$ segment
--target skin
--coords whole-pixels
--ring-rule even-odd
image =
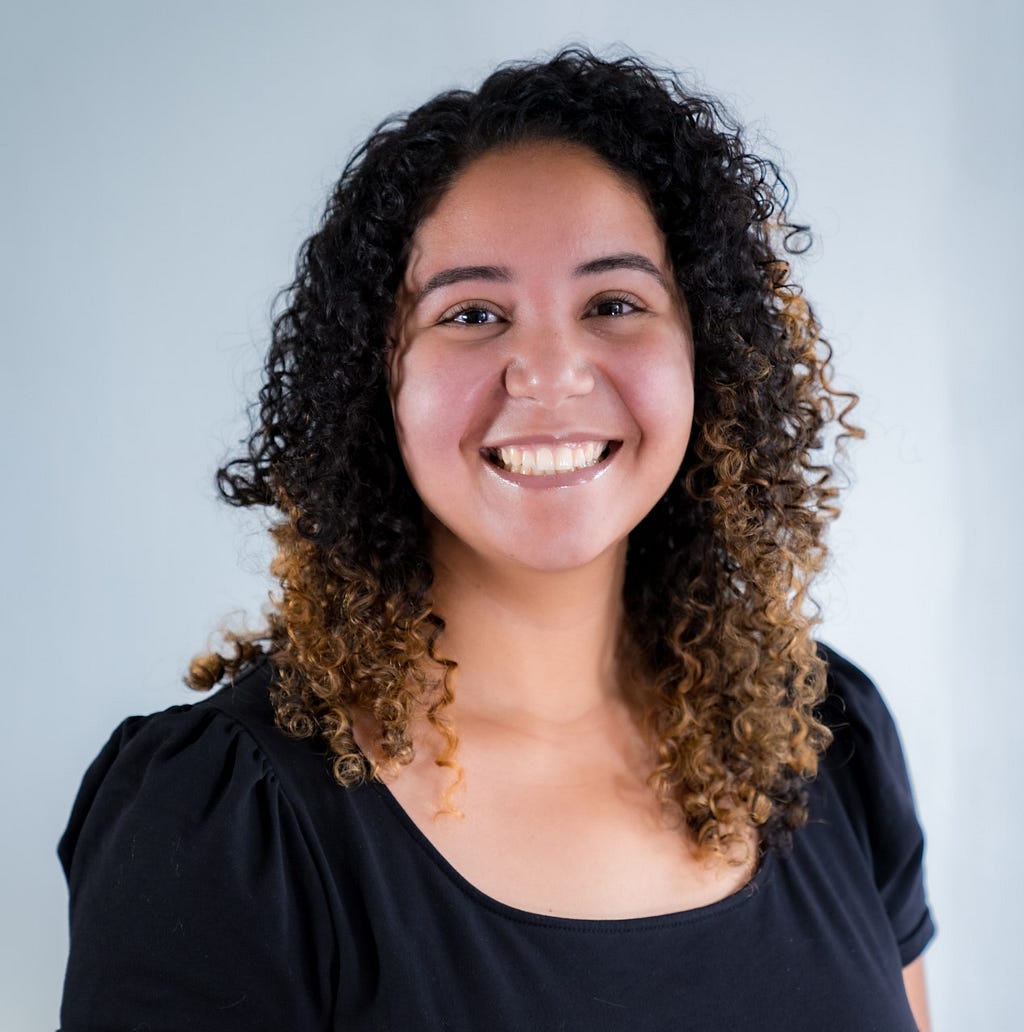
[[[644,780],[652,759],[631,708],[616,649],[622,622],[622,588],[628,535],[666,489],[682,460],[693,424],[693,342],[685,301],[675,289],[664,240],[641,193],[585,149],[547,143],[489,153],[468,166],[416,231],[399,300],[390,373],[392,405],[402,458],[425,507],[435,578],[433,598],[446,623],[440,650],[458,659],[449,717],[459,734],[459,760],[466,778],[455,798],[461,820],[437,808],[450,786],[450,772],[436,765],[446,743],[425,720],[414,728],[417,756],[389,786],[401,805],[452,866],[484,893],[526,911],[592,919],[651,916],[704,906],[736,892],[752,876],[757,845],[752,832],[744,856],[699,860],[688,832],[669,819]],[[613,441],[612,455],[597,467],[564,477],[526,478],[498,470],[488,457],[499,444],[544,445],[582,440]],[[906,968],[907,993],[921,1029],[929,1028],[921,963]],[[356,718],[356,735],[364,750],[374,751],[368,724]]]
[[[909,1003],[920,1032],[930,1032],[931,1025],[926,986],[924,958],[919,957],[906,967],[903,973],[905,986]]]

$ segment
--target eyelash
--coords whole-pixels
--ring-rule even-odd
[[[645,312],[646,310],[637,298],[629,294],[623,293],[613,293],[615,294],[605,295],[594,301],[591,307],[588,311],[602,305],[613,304],[619,304],[628,306],[633,312],[625,312],[615,316],[606,315],[598,317],[609,318],[621,318],[626,315]]]
[[[481,302],[462,302],[444,314],[439,321],[442,324],[449,324],[475,326],[487,325],[490,323],[457,323],[458,316],[471,312],[480,312],[499,320],[501,316]]]
[[[458,322],[458,317],[467,313],[481,313],[499,320],[503,318],[500,314],[483,303],[470,301],[458,304],[438,321],[443,324],[477,326],[490,325],[490,320],[483,322],[472,322],[464,323]],[[588,313],[602,305],[617,304],[626,306],[633,311],[612,315],[608,314],[600,315],[595,313],[594,317],[601,318],[621,318],[626,315],[647,311],[633,295],[617,293],[601,297],[593,302],[588,309]]]

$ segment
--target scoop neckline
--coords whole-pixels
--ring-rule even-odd
[[[539,913],[519,908],[503,902],[481,890],[457,870],[419,827],[386,785],[381,781],[373,779],[367,782],[430,862],[465,895],[478,905],[510,921],[572,931],[615,932],[643,931],[701,922],[720,916],[754,899],[766,887],[774,862],[774,852],[770,847],[763,851],[754,875],[741,887],[722,899],[699,907],[659,914],[619,918],[579,918]]]
[[[755,874],[742,886],[722,899],[703,906],[662,914],[617,918],[579,918],[539,913],[515,907],[485,893],[459,872],[418,826],[384,782],[371,777],[362,784],[373,791],[433,866],[464,895],[477,905],[510,921],[568,931],[599,932],[638,932],[701,922],[721,916],[756,898],[767,886],[771,880],[776,860],[775,851],[772,847],[763,848]],[[268,660],[264,655],[231,686],[236,687]],[[369,762],[359,745],[354,745],[365,762]]]

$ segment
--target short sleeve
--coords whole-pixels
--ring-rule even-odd
[[[936,933],[926,897],[923,865],[925,838],[918,818],[904,755],[893,718],[873,682],[855,665],[832,650],[822,647],[828,666],[829,695],[822,716],[832,729],[835,738],[824,763],[831,769],[845,806],[869,857],[877,887],[898,945],[902,964],[906,966],[922,952]]]
[[[180,707],[152,717],[130,719],[119,727],[86,774],[58,851],[70,888],[70,949],[61,1014],[63,1032],[133,1029],[160,1030],[310,1029],[330,1027],[330,991],[333,940],[326,926],[323,883],[301,827],[266,759],[246,730],[231,717],[212,707]]]

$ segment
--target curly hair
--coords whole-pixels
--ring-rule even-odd
[[[276,507],[274,574],[281,582],[262,634],[229,636],[235,650],[197,657],[186,680],[206,689],[265,651],[277,667],[273,699],[279,725],[296,736],[322,735],[330,750],[335,778],[344,786],[381,773],[355,746],[352,719],[357,707],[375,720],[383,766],[397,769],[413,758],[412,718],[423,711],[448,744],[439,762],[459,777],[456,730],[445,718],[456,658],[442,655],[443,616],[431,606],[432,574],[421,508],[399,455],[387,387],[388,332],[412,234],[463,168],[483,153],[524,143],[559,141],[584,146],[643,192],[664,235],[675,276],[692,318],[695,349],[694,433],[675,481],[629,537],[624,595],[628,639],[642,666],[646,725],[657,751],[650,783],[679,812],[703,851],[726,852],[753,826],[764,845],[781,845],[806,818],[804,788],[831,736],[816,715],[826,674],[811,634],[818,618],[807,588],[825,560],[824,529],[837,514],[837,489],[827,450],[862,432],[846,419],[857,398],[830,385],[831,352],[785,258],[809,245],[806,228],[786,220],[788,190],[775,164],[747,152],[738,127],[713,99],[688,91],[674,73],[654,69],[633,55],[609,61],[573,46],[545,62],[503,65],[474,92],[455,89],[381,125],[345,166],[319,229],[302,247],[294,281],[282,297],[246,453],[218,471],[219,490],[232,505]]]

